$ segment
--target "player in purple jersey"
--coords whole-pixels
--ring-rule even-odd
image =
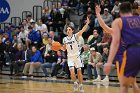
[[[123,51],[123,55],[122,62],[118,62],[118,65],[121,66],[119,70],[120,74],[119,73],[120,79],[120,93],[128,93],[128,89],[130,85],[133,85],[134,87],[134,93],[138,93],[140,92],[138,87],[136,83],[136,76],[138,73],[140,69],[140,63],[139,65],[140,56],[139,58],[140,52],[140,17],[132,15],[132,11],[131,4],[129,2],[125,2],[120,5],[120,12],[121,18],[116,19],[112,24],[112,31],[113,29],[112,36],[112,40],[109,57],[104,69],[105,73],[110,73],[112,63],[120,45],[121,44],[120,42],[122,39],[125,45],[125,50]]]

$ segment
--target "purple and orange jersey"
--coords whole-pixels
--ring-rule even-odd
[[[127,77],[131,76],[134,77],[136,76],[140,69],[140,56],[139,58],[140,52],[140,46],[134,47],[135,45],[140,45],[140,17],[138,16],[133,16],[129,17],[123,17],[119,19],[121,19],[120,21],[121,35],[121,39],[120,46],[116,55],[115,60],[118,62],[116,62],[118,77],[120,77],[120,75],[123,75]],[[129,46],[133,46],[133,47],[129,47]]]

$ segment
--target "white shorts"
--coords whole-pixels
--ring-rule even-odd
[[[68,57],[68,66],[71,67],[80,68],[84,66],[82,60],[80,56],[75,56],[71,57]]]

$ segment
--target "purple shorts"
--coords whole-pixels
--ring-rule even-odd
[[[128,77],[132,76],[130,77],[136,77],[136,76],[138,73],[140,69],[140,48],[129,48],[125,51],[124,51],[123,55],[116,55],[116,61],[118,62],[116,62],[118,77],[120,77],[122,75]]]

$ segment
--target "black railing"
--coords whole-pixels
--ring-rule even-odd
[[[0,23],[0,29],[4,29],[6,27],[4,26],[9,26],[10,23],[6,22],[2,23]]]
[[[42,17],[42,6],[33,6],[33,17],[34,21],[36,21]]]
[[[22,14],[22,22],[25,18],[26,20],[27,15],[31,15],[32,17],[32,12],[30,11],[23,11]]]
[[[19,17],[12,17],[11,19],[11,23],[16,26],[20,26],[19,25],[21,22],[21,18]]]

